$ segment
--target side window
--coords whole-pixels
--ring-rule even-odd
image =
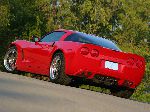
[[[70,35],[66,38],[65,39],[64,41],[68,41],[79,42],[79,36],[76,34],[72,34]]]
[[[72,34],[66,38],[65,41],[70,41],[84,43],[91,43],[91,42],[87,40],[89,39],[87,39],[82,36],[78,34]]]
[[[65,33],[66,32],[56,31],[54,32],[53,32],[47,35],[40,40],[40,42],[50,42],[59,41],[59,40]]]

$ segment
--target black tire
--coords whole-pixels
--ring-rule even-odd
[[[18,55],[16,46],[13,46],[9,48],[4,57],[4,63],[3,64],[5,71],[13,73],[16,73],[17,72],[16,68],[16,64],[17,56]]]
[[[65,60],[63,54],[64,53],[59,52],[55,54],[54,55],[51,62],[50,67],[50,75],[49,73],[50,80],[51,82],[64,85],[69,85],[71,81],[71,78],[65,74]]]
[[[111,94],[118,97],[125,98],[127,99],[131,97],[134,92],[134,89],[128,89],[122,88],[124,89],[113,89],[111,90]]]

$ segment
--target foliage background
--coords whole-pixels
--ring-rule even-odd
[[[32,35],[41,36],[48,32],[59,28],[75,30],[88,33],[93,34],[107,38],[117,42],[120,47],[123,51],[128,52],[135,53],[145,57],[146,63],[147,63],[146,68],[145,76],[142,82],[132,97],[132,99],[145,102],[150,102],[150,6],[150,0],[0,0],[0,63],[1,63],[0,67],[2,70],[2,60],[8,45],[12,41],[14,41],[17,37],[28,40]]]

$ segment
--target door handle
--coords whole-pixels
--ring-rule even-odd
[[[53,47],[55,43],[54,41],[51,46]]]

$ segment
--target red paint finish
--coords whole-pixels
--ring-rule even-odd
[[[135,54],[127,53],[113,50],[99,46],[94,45],[90,44],[75,42],[68,41],[64,41],[64,39],[73,33],[74,33],[74,31],[68,30],[56,30],[58,31],[62,31],[67,32],[60,39],[59,41],[53,42],[31,42],[23,40],[17,40],[11,44],[16,45],[18,52],[17,65],[17,69],[23,71],[35,73],[49,76],[49,69],[52,58],[55,52],[59,51],[63,52],[65,59],[65,73],[68,75],[82,77],[84,72],[84,76],[88,79],[93,79],[96,75],[109,77],[114,78],[117,80],[119,86],[124,86],[125,82],[130,82],[129,88],[136,88],[140,83],[144,75],[145,69],[145,62],[144,58]],[[114,70],[106,68],[105,69],[105,65],[106,61],[117,63],[118,63],[118,70]]]

